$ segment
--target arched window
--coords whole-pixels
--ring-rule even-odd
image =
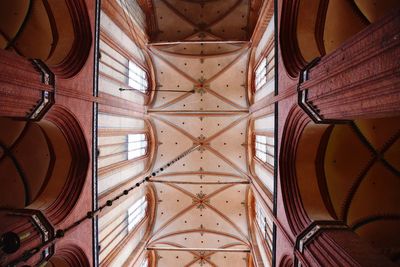
[[[257,201],[255,205],[257,207],[255,208],[256,214],[256,221],[263,238],[267,244],[270,251],[271,252],[272,252],[273,244],[273,222],[265,213],[263,209],[260,204]]]
[[[141,264],[140,267],[148,267],[148,258],[145,258]]]
[[[274,129],[275,125],[275,115],[274,112],[258,117],[251,121],[249,129],[251,132],[251,139],[252,147],[250,159],[251,159],[251,171],[252,175],[258,183],[269,191],[269,196],[272,204],[272,196],[274,193],[274,183],[275,147]]]
[[[257,66],[255,72],[255,90],[257,91],[263,88],[267,83],[273,79],[275,74],[274,67],[274,50],[272,44],[266,51],[261,60]]]
[[[145,196],[144,196],[139,199],[129,208],[127,212],[128,214],[128,233],[132,230],[142,221],[146,214],[147,202],[147,200]]]
[[[128,69],[128,85],[132,88],[137,90],[145,94],[148,88],[148,79],[146,71],[144,70],[138,65],[133,61],[129,60]]]
[[[147,144],[148,146],[147,138],[146,134],[128,134],[127,139],[127,159],[129,160],[143,156],[147,153]]]
[[[274,166],[274,137],[263,135],[256,135],[255,138],[255,156],[263,162],[268,164],[272,166]]]

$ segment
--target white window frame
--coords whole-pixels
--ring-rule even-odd
[[[128,134],[127,137],[127,159],[129,160],[133,159],[138,158],[145,155],[147,153],[147,149],[148,145],[147,135],[143,133],[139,133],[141,134]]]
[[[148,81],[147,72],[143,69],[137,64],[134,61],[128,60],[128,86],[139,91],[143,93],[146,93],[148,88]]]
[[[257,67],[255,71],[255,91],[257,91],[263,88],[268,82],[274,78],[275,70],[274,53],[274,49],[272,48],[268,53],[267,55],[263,57],[261,61]]]
[[[146,214],[147,204],[147,200],[145,196],[144,196],[139,199],[129,208],[127,212],[128,214],[127,218],[128,224],[128,232],[129,232],[133,229],[142,221]]]
[[[270,136],[256,134],[255,137],[255,155],[259,160],[272,166],[274,166],[274,137],[268,137]]]
[[[148,258],[146,257],[142,262],[140,266],[141,267],[148,267]]]
[[[273,221],[267,216],[266,215],[261,205],[256,202],[256,221],[258,225],[261,230],[263,237],[263,238],[266,242],[270,250],[271,251],[272,251],[273,235]]]

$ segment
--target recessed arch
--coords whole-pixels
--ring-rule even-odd
[[[344,124],[329,125],[315,124],[295,106],[291,111],[286,123],[283,137],[280,164],[281,168],[282,188],[285,206],[292,231],[296,234],[313,221],[341,221],[364,240],[390,258],[394,258],[393,251],[387,248],[398,246],[400,241],[397,236],[393,234],[400,225],[400,210],[397,205],[399,198],[396,190],[399,185],[400,170],[399,163],[394,159],[399,152],[400,139],[399,117],[360,119]]]
[[[88,267],[90,266],[89,261],[86,255],[82,249],[76,245],[70,244],[66,245],[61,245],[61,247],[60,248],[56,248],[56,252],[55,253],[48,261],[44,266],[47,267],[74,267],[78,266],[83,267]]]
[[[286,70],[290,76],[296,77],[301,70],[310,62],[315,58],[329,54],[340,47],[347,40],[380,18],[399,7],[399,2],[390,0],[382,1],[345,1],[340,0],[336,1],[322,0],[317,1],[309,0],[283,1],[280,34],[280,41],[281,51]]]
[[[40,59],[50,67],[54,73],[63,78],[68,78],[74,76],[83,66],[86,62],[89,52],[91,46],[92,36],[90,28],[90,23],[85,2],[81,0],[55,0],[27,1],[18,0],[14,1],[2,1],[0,5],[0,25],[1,29],[0,42],[0,48],[12,51],[24,57],[34,59]]]
[[[4,189],[1,195],[1,206],[9,208],[22,208],[37,209],[43,211],[52,223],[56,225],[68,215],[78,200],[86,177],[89,159],[86,142],[78,122],[65,108],[56,106],[39,122],[29,122],[13,120],[8,118],[0,118],[1,127],[5,127],[10,130],[1,133],[1,154],[0,165],[2,175],[8,182],[9,187]]]
[[[294,266],[294,264],[291,256],[287,255],[286,255],[284,256],[283,256],[279,264],[279,267],[290,267]]]

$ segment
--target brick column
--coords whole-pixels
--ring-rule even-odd
[[[366,242],[353,232],[345,225],[338,221],[315,221],[308,226],[302,233],[297,236],[295,248],[295,266],[382,266],[396,266],[393,262],[373,248]]]
[[[8,51],[0,50],[0,64],[1,68],[0,75],[0,116],[6,117],[10,117],[28,120],[40,120],[54,101],[54,75],[41,60],[29,60]]]
[[[331,54],[313,62],[300,74],[299,91],[299,104],[314,121],[318,123],[324,122],[328,123],[340,120],[350,120],[360,118],[385,117],[400,115],[400,62],[399,58],[400,52],[400,9],[390,15],[360,32]]]

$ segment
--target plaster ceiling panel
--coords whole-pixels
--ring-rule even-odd
[[[157,92],[154,103],[148,111],[156,126],[159,144],[154,168],[160,167],[194,145],[196,149],[152,179],[157,190],[158,197],[162,200],[158,205],[156,223],[151,239],[150,246],[169,246],[177,248],[192,248],[192,252],[156,250],[160,257],[157,266],[247,266],[247,252],[201,252],[201,248],[247,248],[248,236],[246,197],[248,187],[245,149],[248,106],[246,94],[247,65],[248,61],[247,41],[226,43],[227,40],[247,40],[248,0],[215,0],[209,1],[175,0],[155,0],[154,4],[157,12],[156,17],[161,31],[155,41],[174,41],[174,43],[154,43],[149,45],[154,61],[158,90],[195,90],[195,93],[167,93]]]
[[[189,91],[193,89],[193,81],[184,76],[180,70],[173,67],[159,57],[157,56],[153,56],[153,62],[155,66],[158,89],[165,90],[178,90]],[[156,93],[156,98],[154,102],[153,107],[157,108],[172,100],[185,94],[186,93],[174,92],[164,92],[160,91]]]
[[[205,150],[201,153],[201,151],[195,150],[175,164],[169,167],[165,174],[176,172],[184,172],[197,171],[214,172],[212,171],[231,173],[237,175],[242,175],[239,171],[219,157],[213,153],[209,151]],[[156,165],[160,165],[157,161]]]
[[[157,251],[157,267],[170,267],[174,266],[178,267],[184,266],[188,263],[192,261],[196,255],[195,253],[179,251]]]
[[[217,115],[208,116],[206,113],[203,117],[201,114],[197,115],[184,114],[180,115],[177,114],[173,115],[159,115],[154,114],[153,117],[161,118],[168,121],[172,123],[177,127],[181,128],[196,138],[197,138],[201,135],[205,136],[205,138],[211,137],[216,134],[228,127],[242,116],[238,115]]]
[[[248,0],[244,0],[227,15],[222,19],[210,27],[209,26],[209,31],[215,35],[219,36],[223,39],[228,40],[245,40],[249,39],[248,28],[247,26],[248,20],[249,5]]]
[[[209,199],[205,199],[206,204],[200,205],[198,202],[192,201],[196,204],[191,209],[181,213],[174,221],[163,227],[161,231],[156,230],[151,242],[160,238],[166,235],[183,231],[203,230],[205,232],[212,232],[225,233],[237,242],[247,243],[247,230],[242,232],[242,229],[248,225],[245,222],[242,227],[238,222],[233,221],[228,215],[233,211],[226,210],[227,206],[229,210],[229,205],[224,205],[224,207],[214,207],[213,196]],[[222,243],[217,241],[217,244]]]
[[[209,24],[218,19],[225,14],[230,12],[231,9],[239,2],[242,0],[220,0],[207,2],[207,1],[198,2],[194,1],[170,0],[165,0],[177,9],[179,13],[188,18],[196,25],[201,24]]]
[[[206,80],[216,75],[223,70],[237,58],[240,53],[241,52],[237,52],[220,56],[207,56],[197,57],[181,55],[177,55],[163,52],[163,51],[153,49],[153,51],[160,54],[163,58],[169,62],[173,62],[174,66],[186,73],[189,76],[193,78],[197,81],[204,79]],[[202,43],[197,45],[191,45],[194,46],[198,46],[204,48],[212,44],[204,44]],[[200,50],[200,52],[204,50]]]
[[[227,236],[223,233],[214,232],[210,231],[201,231],[204,229],[192,229],[188,230],[183,230],[179,232],[170,234],[160,239],[160,240],[150,244],[151,247],[164,246],[157,242],[162,242],[175,243],[180,245],[184,247],[193,248],[195,247],[200,249],[203,248],[218,248],[222,246],[226,246],[230,244],[238,244],[239,241],[235,238]],[[240,245],[237,245],[236,248],[244,249],[248,248],[247,245],[240,243]]]
[[[216,135],[227,129],[233,124],[242,118],[243,115],[236,115],[234,116],[208,117],[204,117],[202,123],[205,127],[203,128],[205,133],[206,138],[217,138],[217,136]],[[236,134],[243,136],[245,135],[245,131],[241,131]]]
[[[219,94],[223,95],[225,96],[238,105],[245,107],[248,106],[246,95],[247,89],[247,71],[248,57],[248,53],[240,55],[236,62],[228,68],[222,73],[214,80],[210,84],[210,88]]]
[[[224,111],[237,110],[241,110],[243,107],[235,105],[229,102],[229,100],[223,95],[214,95],[211,93],[207,92],[203,94],[197,93],[189,95],[188,97],[168,107],[168,110],[173,110],[178,111],[182,110],[189,111],[193,110],[208,111]]]
[[[237,252],[233,253],[225,252],[219,252],[210,256],[211,260],[218,266],[240,267],[244,267],[247,266],[248,258],[249,254],[244,252]]]
[[[162,109],[167,107],[182,98],[187,98],[192,93],[178,92],[173,92],[175,93],[167,92],[158,92],[155,94],[154,105],[154,109]],[[170,90],[176,90],[177,88],[171,88],[166,87],[162,86],[163,87],[158,88],[164,90],[164,88]],[[183,87],[182,90],[185,91],[189,91],[193,89],[187,87]],[[178,91],[182,89],[179,89],[178,87]]]
[[[247,205],[246,200],[246,196],[248,185],[244,184],[238,184],[228,188],[222,193],[218,194],[211,198],[212,205],[220,210],[238,226],[243,233],[247,233],[248,230],[246,209]]]
[[[156,184],[157,196],[157,201],[156,222],[154,228],[155,232],[159,231],[161,227],[163,227],[167,222],[173,218],[178,214],[183,211],[189,206],[192,205],[192,199],[182,192],[172,187],[165,184]]]
[[[212,267],[216,266],[215,263],[212,262],[210,257],[207,257],[207,262],[206,260],[201,261],[201,259],[198,260],[194,263],[189,266],[193,266],[191,267],[195,266],[208,267]],[[209,260],[208,258],[209,258],[210,258]]]
[[[182,184],[178,185],[174,185],[180,187],[181,189],[186,191],[194,196],[198,195],[197,194],[201,197],[203,195],[206,197],[216,191],[220,190],[226,186],[225,184],[218,185],[218,184],[209,185],[205,184],[200,185],[190,184]]]
[[[188,91],[195,90],[195,93],[157,92],[155,102],[153,105],[152,110],[166,109],[171,110],[228,110],[247,109],[246,86],[246,73],[247,55],[237,53],[224,57],[215,57],[207,58],[203,60],[177,56],[166,55],[158,52],[158,55],[153,56],[156,68],[158,89],[163,90],[181,90]],[[157,51],[153,49],[153,52]]]
[[[171,115],[173,116],[164,115],[152,114],[150,115],[154,118],[159,118],[167,121],[171,123],[177,127],[182,129],[184,130],[194,137],[198,137],[197,136],[201,131],[202,126],[199,119],[196,118],[187,114],[184,114],[180,116],[176,114]]]
[[[177,0],[154,0],[156,22],[158,28],[153,33],[153,42],[166,42],[186,40],[199,33],[208,33],[224,40],[249,40],[248,28],[249,0],[224,0],[204,2],[197,2]]]
[[[242,120],[242,121],[225,132],[216,138],[215,140],[211,141],[211,147],[214,149],[224,157],[241,169],[244,172],[246,172],[247,165],[246,156],[246,134],[247,120]]]
[[[182,43],[184,44],[179,44],[175,45],[160,47],[159,49],[165,51],[163,52],[172,53],[176,55],[187,55],[191,57],[213,56],[219,57],[220,56],[226,56],[230,54],[230,53],[234,53],[241,49],[242,45],[233,44],[217,43],[215,44],[211,43],[200,45],[202,44],[188,44]],[[196,38],[191,38],[191,40],[200,39],[196,35]]]
[[[155,15],[157,19],[158,32],[157,32],[155,37],[155,41],[162,41],[160,42],[169,41],[173,41],[185,39],[188,35],[189,36],[195,32],[195,26],[190,23],[187,19],[176,14],[171,8],[168,4],[161,0],[155,0],[154,3],[155,11]]]
[[[157,153],[154,168],[158,168],[164,165],[169,162],[175,158],[181,153],[192,147],[193,141],[178,130],[165,123],[160,121],[155,120],[154,119],[155,123],[154,123],[156,131],[158,143]]]
[[[239,177],[241,176],[236,176],[228,174],[221,173],[219,176],[218,173],[210,174],[202,172],[183,172],[181,173],[174,173],[170,175],[166,174],[162,174],[157,176],[157,177],[152,179],[153,181],[156,180],[167,182],[168,181],[175,182],[175,184],[196,183],[198,187],[203,184],[212,183],[216,183],[220,182],[222,184],[227,183],[244,182],[248,181]]]
[[[200,32],[197,32],[185,40],[186,41],[218,41],[223,43],[223,41],[221,41],[221,38],[212,34],[213,33],[202,31],[198,31]]]

